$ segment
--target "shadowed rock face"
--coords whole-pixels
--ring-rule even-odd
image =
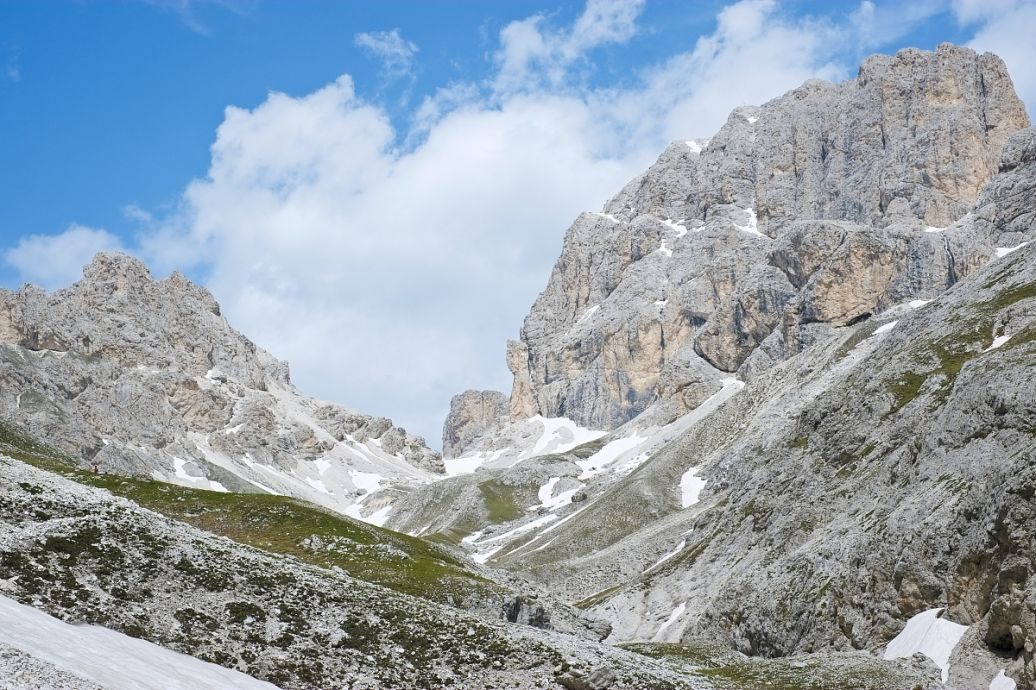
[[[510,410],[512,418],[565,416],[591,428],[615,428],[659,402],[675,414],[691,409],[717,390],[723,372],[756,375],[840,326],[882,311],[899,302],[933,297],[983,264],[1008,233],[1019,234],[1003,217],[977,212],[992,195],[1008,196],[1009,185],[981,190],[1001,169],[1024,164],[1028,143],[1007,141],[1030,122],[999,57],[945,44],[934,52],[912,50],[866,59],[856,79],[837,84],[814,80],[760,107],[739,107],[710,141],[674,142],[648,171],[630,183],[598,213],[583,213],[571,226],[548,284],[525,320],[519,340],[508,344],[507,360],[514,377]]]

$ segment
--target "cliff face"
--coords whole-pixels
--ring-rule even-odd
[[[909,300],[932,298],[983,264],[997,247],[1012,242],[1012,229],[971,217],[984,186],[995,175],[1008,137],[1029,124],[1000,58],[944,44],[935,53],[912,50],[867,59],[856,78],[837,85],[815,80],[763,106],[738,108],[711,141],[674,142],[648,171],[633,181],[598,213],[584,213],[572,224],[547,286],[525,320],[519,340],[508,344],[507,359],[514,376],[511,417],[567,417],[586,427],[612,429],[659,402],[673,415],[693,408],[719,389],[719,380],[733,371],[750,378],[841,326]]]
[[[49,294],[31,285],[16,292],[0,291],[0,414],[86,463],[96,463],[106,471],[152,476],[203,488],[287,493],[344,511],[381,484],[397,480],[420,481],[443,469],[439,455],[387,419],[372,417],[300,395],[290,383],[287,366],[229,327],[210,293],[176,273],[166,280],[154,281],[143,264],[123,254],[98,254],[75,286]]]
[[[443,456],[447,458],[457,457],[470,447],[471,443],[487,431],[499,426],[508,416],[508,397],[499,391],[478,391],[470,390],[453,397],[451,401],[450,412],[444,424],[443,443]]]

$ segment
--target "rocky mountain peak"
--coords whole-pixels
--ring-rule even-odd
[[[139,287],[152,281],[150,271],[142,261],[125,253],[116,251],[98,252],[83,270],[83,282],[89,284],[117,283],[122,285]]]
[[[815,79],[763,105],[736,108],[712,139],[673,142],[646,172],[632,181],[598,213],[584,213],[571,225],[550,279],[525,320],[518,340],[508,344],[507,360],[514,377],[510,405],[511,418],[566,417],[588,428],[613,429],[651,408],[671,417],[692,409],[719,390],[724,376],[752,377],[842,327],[908,301],[929,299],[983,265],[999,247],[1025,240],[977,213],[1009,167],[1024,168],[1026,145],[1011,138],[1030,124],[1001,58],[945,43],[932,52],[912,49],[866,59],[856,78],[837,84]]]
[[[74,285],[51,293],[29,286],[16,292],[0,290],[0,415],[46,437],[72,456],[101,463],[107,470],[158,477],[203,488],[292,494],[342,511],[352,508],[360,518],[366,516],[355,504],[380,486],[399,479],[424,480],[444,470],[440,455],[388,419],[373,417],[299,394],[290,381],[288,366],[232,328],[210,292],[179,273],[155,281],[143,261],[116,251],[97,254]]]
[[[448,458],[457,457],[467,449],[472,441],[478,438],[487,431],[498,426],[509,417],[509,397],[502,392],[490,390],[469,390],[452,397],[449,414],[444,424],[443,435],[443,457]]]

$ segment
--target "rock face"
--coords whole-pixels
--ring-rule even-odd
[[[472,444],[486,461],[476,473],[420,488],[394,524],[445,534],[491,565],[519,572],[600,617],[612,630],[610,641],[684,642],[724,640],[745,655],[776,656],[835,649],[881,652],[913,616],[940,608],[948,621],[968,627],[952,656],[949,688],[986,687],[1001,669],[1023,688],[1036,688],[1036,586],[1032,430],[1036,422],[1036,136],[998,58],[943,45],[933,53],[911,50],[866,60],[857,79],[839,85],[811,82],[759,108],[739,108],[711,141],[677,142],[598,213],[584,213],[573,223],[548,283],[506,353],[514,381],[510,403],[512,421]],[[511,428],[557,416],[609,434],[567,449],[508,457]]]
[[[343,511],[382,482],[421,480],[443,470],[439,455],[389,420],[369,416],[300,395],[290,383],[287,366],[229,327],[212,295],[177,273],[162,281],[152,280],[144,264],[123,254],[98,254],[75,286],[49,294],[31,284],[16,292],[0,291],[0,414],[85,463],[96,463],[101,470],[157,477],[204,488],[287,493]]]
[[[716,391],[724,374],[756,375],[840,327],[906,301],[931,298],[982,265],[1023,224],[1002,218],[966,217],[983,199],[981,189],[1003,166],[1027,156],[1024,141],[1007,147],[1010,136],[1030,124],[1000,58],[945,44],[933,53],[913,50],[866,59],[857,78],[837,85],[815,80],[761,107],[738,108],[710,142],[677,142],[598,213],[584,213],[572,224],[547,286],[525,320],[519,341],[508,343],[507,360],[514,377],[510,409],[512,418],[565,416],[588,428],[614,429],[658,402],[670,407],[673,415],[693,408]],[[986,196],[1010,192],[987,189]]]
[[[443,428],[443,457],[450,458],[460,456],[476,439],[498,427],[509,418],[509,401],[506,395],[498,391],[480,391],[470,390],[456,396],[451,400],[450,411]]]

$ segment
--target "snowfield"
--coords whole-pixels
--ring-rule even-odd
[[[886,660],[909,657],[919,653],[931,659],[941,670],[943,683],[947,681],[949,673],[949,660],[953,650],[967,629],[967,627],[939,617],[943,608],[935,608],[917,614],[910,619],[904,628],[887,646],[884,656]]]
[[[277,686],[225,668],[101,627],[89,625],[72,625],[0,595],[0,641],[82,679],[94,682],[109,690],[278,690]]]

